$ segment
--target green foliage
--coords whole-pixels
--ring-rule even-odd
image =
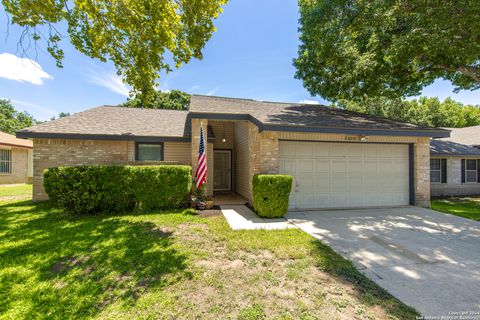
[[[45,190],[51,201],[67,211],[74,214],[88,214],[102,212],[116,212],[114,213],[127,212],[133,210],[135,203],[130,187],[131,173],[128,167],[120,166],[80,166],[76,167],[69,167],[51,168],[44,171],[44,184]]]
[[[434,210],[446,213],[451,214],[470,219],[480,221],[480,203],[473,198],[452,198],[438,199],[432,200],[431,204],[431,208]]]
[[[50,120],[54,120],[66,117],[72,115],[68,112],[60,112],[58,115],[58,117],[55,117],[55,116],[50,119]]]
[[[144,210],[167,209],[172,209],[181,207],[186,204],[191,188],[192,177],[191,174],[191,167],[187,166],[168,165],[162,166],[144,166],[130,167],[132,175],[131,189],[134,196],[140,209]]]
[[[278,175],[258,174],[253,177],[253,203],[254,209],[260,217],[273,218],[282,217],[287,213],[288,209],[289,195],[291,190],[293,178],[288,175]]]
[[[393,97],[418,95],[422,89],[438,78],[449,79],[459,89],[474,90],[480,88],[480,42],[478,38],[480,31],[480,2],[463,0],[456,1],[448,0],[440,2],[431,0],[369,1],[334,0],[300,0],[300,44],[298,57],[294,62],[297,78],[301,79],[309,92],[333,101],[340,99],[352,100],[361,98],[382,96]]]
[[[169,72],[173,66],[178,67],[194,58],[201,59],[203,47],[215,30],[213,20],[217,18],[227,0],[198,1],[194,0],[146,0],[142,1],[132,0],[115,1],[105,0],[92,1],[88,0],[64,1],[30,1],[2,0],[6,13],[10,15],[12,24],[18,25],[24,29],[20,42],[26,42],[20,47],[28,47],[29,42],[45,42],[49,53],[61,68],[64,52],[60,47],[61,39],[67,38],[77,50],[92,58],[113,62],[119,75],[141,96],[141,101],[152,102],[157,79],[161,70]],[[63,27],[61,23],[66,23],[68,37],[64,36],[56,27]]]
[[[89,214],[103,212],[123,213],[133,210],[135,206],[141,210],[176,208],[185,204],[191,187],[191,168],[187,166],[80,166],[76,167],[63,167],[46,169],[44,173],[44,187],[51,201],[72,214]]]
[[[142,101],[141,97],[137,97],[129,98],[122,106],[128,107],[139,108],[161,109],[184,110],[188,110],[190,102],[190,95],[184,92],[177,90],[172,90],[167,92],[155,91],[154,94],[153,100],[146,103]]]
[[[387,118],[398,121],[411,123],[423,126],[438,127],[462,127],[480,125],[480,106],[464,105],[449,98],[442,102],[437,98],[431,98],[423,97],[417,100],[403,100],[399,98],[393,99],[382,97],[376,98],[365,99],[361,101],[350,101],[340,100],[334,106],[345,109],[350,111],[354,111]]]
[[[237,319],[240,320],[260,320],[267,319],[266,314],[262,305],[256,303],[252,305],[252,306],[244,308],[240,311]]]
[[[0,99],[0,131],[11,134],[15,135],[16,132],[21,129],[35,125],[37,122],[31,115],[26,112],[18,112],[13,106],[9,100],[4,99]]]

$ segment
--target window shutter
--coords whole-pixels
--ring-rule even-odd
[[[461,182],[464,183],[465,183],[465,159],[462,159],[461,162]]]
[[[447,159],[441,159],[441,169],[442,175],[441,173],[442,179],[441,183],[447,183]],[[480,164],[480,159],[479,162]]]
[[[480,183],[480,159],[478,160],[477,161],[477,182]]]

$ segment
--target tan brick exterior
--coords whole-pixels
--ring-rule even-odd
[[[55,139],[34,139],[33,170],[33,200],[38,201],[47,200],[48,198],[44,191],[42,174],[44,170],[51,167],[96,164],[109,164],[131,162],[135,161],[135,141],[93,140],[77,140]],[[190,143],[186,142],[164,142],[164,160],[171,163],[185,164],[190,166]]]
[[[61,166],[69,166],[93,164],[99,164],[118,163],[125,162],[130,160],[128,155],[131,154],[131,145],[126,141],[83,140],[49,139],[34,139],[34,150],[33,157],[34,161],[33,198],[34,201],[40,201],[48,199],[43,187],[43,172],[46,168]]]
[[[78,140],[52,139],[34,139],[34,192],[33,199],[37,201],[47,199],[43,186],[42,172],[49,167],[72,165],[118,163],[135,160],[135,143],[130,141]],[[236,181],[235,186],[241,185],[239,179],[248,185],[248,190],[244,190],[243,194],[251,203],[252,177],[258,173],[279,173],[279,140],[322,141],[350,141],[346,135],[336,134],[303,133],[283,132],[259,132],[258,127],[250,122],[236,122],[243,125],[235,127],[234,144],[234,154],[239,145],[242,144],[242,156],[247,152],[248,162],[242,161],[234,161],[242,165],[242,177],[239,177],[233,168]],[[430,157],[429,138],[414,137],[368,136],[368,142],[395,143],[408,143],[414,146],[414,179],[415,205],[428,207],[430,203],[430,194],[429,161]],[[165,161],[176,161],[183,164],[191,164],[195,173],[198,155],[200,127],[202,123],[205,133],[207,132],[208,120],[204,119],[192,119],[192,142],[164,142],[164,149]],[[207,165],[208,169],[207,184],[207,194],[213,194],[213,175],[214,169],[213,152],[214,144],[207,140]],[[229,125],[234,126],[235,122],[230,122]]]
[[[6,148],[11,150],[12,156],[12,173],[0,173],[0,184],[30,183],[28,175],[28,170],[29,162],[28,155],[29,149],[25,148],[7,147]],[[0,146],[0,148],[5,148],[3,147]]]
[[[415,205],[423,207],[430,207],[430,142],[429,138],[418,138],[414,145],[414,178],[415,200]]]

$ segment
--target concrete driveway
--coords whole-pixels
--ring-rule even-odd
[[[480,222],[440,213],[432,210],[413,207],[400,208],[291,212],[287,214],[287,219],[306,232],[328,244],[337,252],[354,263],[360,271],[403,302],[415,308],[424,316],[455,316],[459,312],[471,312],[471,319],[480,319]]]

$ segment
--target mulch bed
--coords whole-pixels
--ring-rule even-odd
[[[209,218],[207,217],[220,216],[222,215],[222,212],[219,205],[214,205],[212,209],[206,210],[198,210],[196,211],[199,216],[202,217]]]

